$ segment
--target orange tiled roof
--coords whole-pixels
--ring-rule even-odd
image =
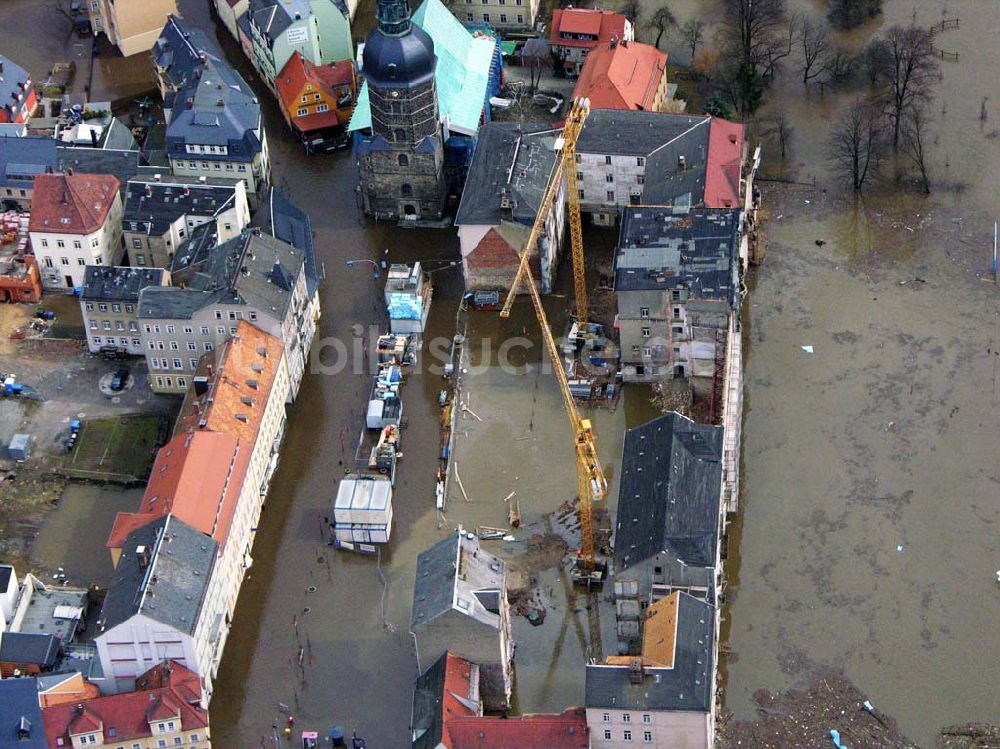
[[[208,391],[199,396],[192,387],[187,393],[175,426],[174,435],[196,430],[201,431],[224,432],[235,436],[243,443],[252,447],[255,443],[260,424],[284,352],[281,341],[246,321],[241,321],[235,335],[218,348],[202,356],[196,375],[208,377]]]
[[[549,42],[554,45],[577,47],[594,47],[600,44],[610,42],[612,38],[620,39],[624,37],[627,18],[623,15],[606,9],[565,8],[553,10],[552,27]],[[562,33],[596,35],[598,40],[568,39],[560,38]]]
[[[113,175],[67,174],[41,174],[35,177],[29,231],[71,234],[88,234],[98,230],[102,225],[118,193],[120,182]]]
[[[743,156],[745,125],[713,117],[710,126],[709,143],[705,181],[704,200],[705,206],[712,208],[740,207],[740,177]]]
[[[252,443],[241,443],[237,437],[223,432],[199,431],[178,435],[159,450],[138,513],[118,513],[107,544],[111,548],[120,548],[131,531],[155,519],[170,513],[197,530],[211,536],[224,548],[248,467]]]
[[[591,108],[630,110],[648,110],[652,108],[656,92],[665,73],[667,54],[649,45],[633,42],[628,44],[604,45],[596,48],[588,54],[573,93],[573,98],[589,97]]]
[[[335,101],[337,97],[332,88],[339,85],[354,85],[354,71],[353,62],[349,60],[340,61],[331,65],[316,66],[296,51],[288,60],[275,80],[275,86],[282,105],[286,110],[295,109],[306,84],[311,83],[317,92],[322,92]]]
[[[445,727],[450,749],[510,749],[516,747],[544,747],[548,749],[586,749],[590,746],[585,711],[581,708],[570,708],[558,714],[532,714],[515,717],[462,717],[446,722]],[[441,743],[446,743],[443,735]]]

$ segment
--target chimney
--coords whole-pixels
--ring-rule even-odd
[[[208,371],[208,376],[210,379],[213,375],[214,367],[212,363],[208,363],[207,369]]]
[[[190,190],[189,186],[185,185],[183,189],[183,195],[186,196],[190,195]]]
[[[91,128],[89,132],[91,137],[92,145],[94,148],[98,147],[98,134],[96,128]]]
[[[629,682],[634,685],[638,685],[642,683],[644,673],[644,669],[642,659],[638,657],[629,658],[628,674]]]
[[[683,154],[678,157],[678,171],[682,172],[686,171],[686,158]]]
[[[145,191],[145,197],[147,198],[151,198],[152,196],[152,191],[151,186],[147,185],[146,184]]]
[[[148,566],[150,558],[149,548],[144,545],[138,545],[135,550],[139,568],[144,569]]]

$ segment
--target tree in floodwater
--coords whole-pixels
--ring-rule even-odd
[[[736,109],[744,113],[752,113],[760,103],[763,87],[763,78],[773,73],[779,61],[791,52],[792,31],[787,18],[784,0],[724,0],[723,13],[720,35],[723,51],[722,57],[730,62],[724,69]]]
[[[860,191],[875,172],[885,152],[886,145],[885,132],[885,112],[880,103],[860,96],[847,108],[833,125],[828,144],[828,157],[834,170],[850,182],[853,190]]]
[[[831,0],[828,18],[835,27],[846,30],[856,27],[881,14],[882,10],[882,0]]]
[[[664,5],[657,9],[654,13],[649,22],[652,27],[656,29],[657,33],[653,46],[659,49],[661,39],[668,29],[677,25],[676,19],[669,7]]]
[[[762,134],[766,136],[772,136],[777,142],[782,160],[786,158],[789,146],[794,133],[794,128],[792,128],[784,112],[778,111],[766,117],[762,122],[763,128]]]
[[[931,45],[931,35],[928,29],[914,26],[903,27],[898,25],[889,28],[878,42],[881,48],[878,81],[884,84],[888,113],[892,128],[892,146],[898,148],[907,116],[916,109],[926,104],[933,97],[933,89],[939,78],[940,65]]]
[[[693,60],[698,47],[704,39],[704,22],[698,19],[690,19],[682,25],[681,30],[682,37],[689,49],[691,58]]]
[[[822,75],[828,70],[833,49],[833,45],[828,31],[823,24],[809,19],[803,19],[798,37],[802,58],[802,82],[807,85],[809,81]]]
[[[903,131],[902,150],[909,158],[919,174],[921,187],[925,194],[930,194],[930,184],[926,161],[926,152],[928,117],[926,107],[919,106],[914,108],[907,118]]]

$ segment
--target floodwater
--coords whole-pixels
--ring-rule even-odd
[[[776,691],[803,681],[820,668],[839,667],[917,743],[930,747],[941,726],[1000,717],[994,665],[1000,656],[997,628],[1000,475],[995,457],[1000,438],[998,395],[1000,291],[979,276],[989,275],[993,217],[1000,214],[994,182],[1000,165],[996,87],[990,80],[1000,61],[1000,22],[992,5],[949,0],[947,4],[887,2],[883,25],[959,17],[961,28],[941,34],[938,45],[961,54],[959,63],[942,63],[942,79],[932,110],[935,118],[930,162],[934,191],[929,199],[883,186],[858,203],[841,200],[836,187],[825,193],[830,176],[823,157],[829,124],[846,98],[807,90],[791,76],[775,88],[770,107],[785,110],[795,130],[788,164],[765,160],[767,171],[819,186],[767,190],[769,258],[753,279],[748,301],[742,517],[733,527],[725,633],[735,655],[728,660],[725,702],[741,718],[753,717],[752,693],[761,687]],[[879,29],[875,23],[846,40],[858,46]],[[990,95],[985,123],[980,120],[980,100]]]
[[[66,487],[57,508],[48,515],[32,546],[31,559],[33,564],[52,573],[61,567],[69,584],[84,587],[95,585],[106,587],[113,573],[110,554],[105,544],[116,514],[125,511],[135,511],[144,491],[140,488],[125,489],[117,486],[70,482]]]

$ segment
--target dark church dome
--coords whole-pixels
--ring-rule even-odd
[[[363,53],[363,72],[370,85],[388,88],[399,88],[412,87],[426,82],[434,76],[435,62],[434,45],[428,34],[418,27],[411,24],[403,35],[388,35],[378,28],[371,33],[365,45]]]

